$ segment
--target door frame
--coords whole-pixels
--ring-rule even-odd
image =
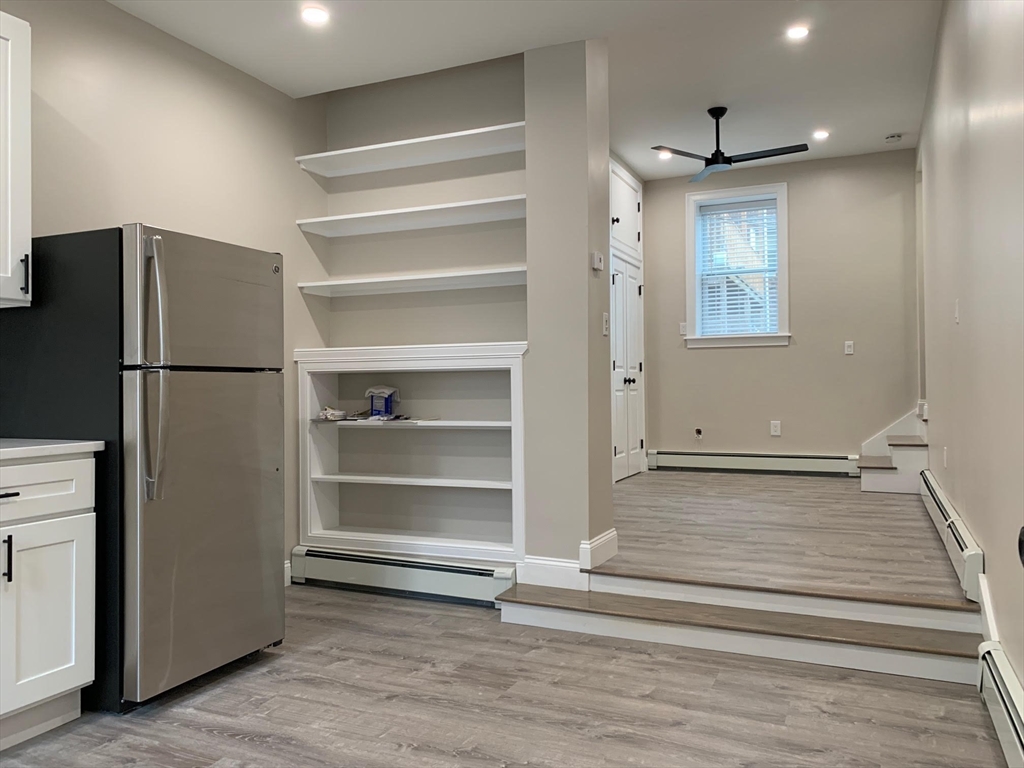
[[[623,248],[613,243],[610,218],[608,239],[609,245],[609,271],[611,258],[615,256],[638,268],[640,285],[644,286],[645,278],[643,251],[643,182],[631,171],[613,157],[610,157],[609,191],[611,200],[611,186],[616,176],[637,192],[640,214],[638,218],[639,237],[635,252]],[[646,408],[646,370],[640,375],[639,390],[639,402],[640,420],[642,424],[642,433],[645,444],[642,454],[641,473],[649,470],[648,459]],[[639,305],[639,322],[640,360],[646,362],[646,355],[644,298],[641,294]],[[611,391],[609,407],[613,407],[611,400]]]

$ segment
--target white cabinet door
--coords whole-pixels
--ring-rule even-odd
[[[31,298],[31,85],[30,69],[31,30],[28,22],[0,12],[0,307],[28,306]]]
[[[0,558],[4,574],[0,579],[0,716],[51,697],[68,692],[91,682],[94,676],[95,513],[88,513],[69,517],[0,527]]]
[[[633,181],[622,175],[613,167],[611,174],[610,188],[611,240],[612,245],[625,250],[633,256],[638,256],[640,243],[640,193],[633,185]]]

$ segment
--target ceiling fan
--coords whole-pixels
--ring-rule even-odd
[[[651,148],[661,153],[670,153],[676,155],[704,161],[706,167],[689,181],[696,182],[701,181],[713,172],[728,170],[733,164],[805,151],[809,149],[806,143],[727,156],[720,148],[720,120],[727,113],[727,108],[722,106],[710,108],[707,113],[715,120],[716,149],[709,157],[661,145],[655,146]]]

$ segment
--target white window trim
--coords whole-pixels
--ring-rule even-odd
[[[694,192],[686,194],[686,313],[687,333],[685,340],[687,348],[762,346],[787,346],[790,340],[788,290],[789,286],[788,269],[788,217],[787,184],[782,183],[712,190],[703,192]],[[775,199],[777,208],[778,292],[778,331],[774,333],[701,336],[691,332],[697,330],[696,225],[698,206],[709,201],[734,202],[743,202]]]

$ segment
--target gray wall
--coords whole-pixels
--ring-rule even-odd
[[[284,254],[286,361],[295,347],[322,346],[327,340],[326,301],[307,303],[295,287],[297,281],[323,279],[325,270],[295,224],[297,218],[325,214],[321,188],[295,164],[294,156],[326,149],[325,100],[316,97],[296,101],[101,0],[48,1],[4,0],[3,10],[32,24],[33,236],[117,226],[135,221]],[[296,377],[289,363],[285,379],[286,556],[297,541],[297,472]]]
[[[917,398],[917,350],[914,151],[906,150],[844,158],[791,163],[717,173],[696,186],[684,178],[647,182],[644,200],[647,413],[649,446],[657,450],[748,452],[849,455],[859,453],[861,443],[915,407]],[[787,347],[686,348],[678,326],[685,321],[685,197],[687,192],[776,182],[788,183],[791,344]],[[782,421],[782,437],[770,437],[769,421]],[[855,341],[855,356],[843,355],[846,340]],[[701,443],[693,435],[697,426],[704,430]]]
[[[985,552],[985,568],[992,595],[993,615],[1007,654],[1018,676],[1024,681],[1024,573],[1016,551],[1018,531],[1024,523],[1024,237],[1020,215],[1024,209],[1024,70],[1024,3],[954,2],[947,4],[941,26],[929,105],[920,149],[923,205],[925,312],[929,417],[929,466]],[[953,317],[959,301],[959,324]]]

